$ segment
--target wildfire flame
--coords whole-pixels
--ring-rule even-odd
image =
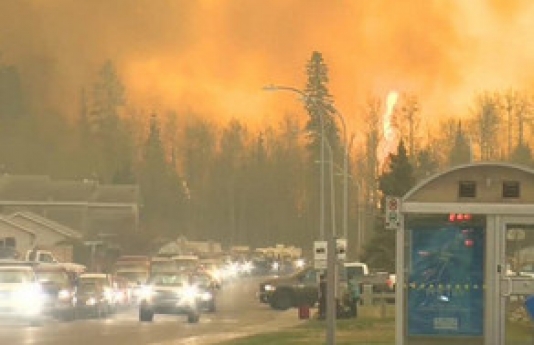
[[[378,147],[378,156],[379,166],[382,168],[384,164],[387,157],[396,150],[399,140],[399,136],[398,129],[394,125],[392,119],[394,113],[394,109],[397,102],[399,96],[396,91],[390,91],[387,96],[386,101],[386,111],[383,117],[383,137]]]

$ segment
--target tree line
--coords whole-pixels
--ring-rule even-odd
[[[222,124],[208,120],[200,114],[168,112],[156,114],[132,107],[127,98],[127,89],[112,61],[105,62],[95,73],[95,82],[80,88],[77,112],[65,114],[56,109],[34,110],[17,66],[0,64],[0,169],[5,174],[45,174],[57,179],[96,180],[104,184],[139,184],[141,193],[139,231],[122,240],[124,246],[143,250],[154,244],[183,235],[193,240],[213,240],[228,245],[270,246],[279,243],[296,245],[308,250],[319,235],[320,203],[325,203],[324,223],[327,231],[336,223],[336,233],[341,234],[343,211],[343,157],[348,152],[349,179],[348,222],[349,252],[360,257],[392,249],[386,242],[375,241],[383,226],[380,220],[384,195],[401,195],[418,182],[440,170],[456,165],[478,160],[500,160],[532,165],[533,102],[531,93],[514,90],[486,92],[475,95],[469,117],[454,116],[436,121],[436,127],[426,124],[417,95],[401,94],[393,118],[400,142],[384,162],[379,161],[378,151],[383,135],[383,99],[371,97],[358,113],[349,116],[365,120],[360,128],[348,128],[345,134],[336,115],[334,98],[330,93],[328,67],[320,52],[313,52],[306,63],[303,108],[307,116],[304,125],[298,121],[299,116],[283,115],[280,121],[262,128],[251,129],[242,120],[234,119]],[[319,185],[321,165],[325,168],[325,187],[322,194]],[[350,137],[363,138],[363,144],[353,148]]]

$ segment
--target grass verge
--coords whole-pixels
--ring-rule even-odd
[[[336,335],[336,345],[343,345],[354,344],[391,345],[395,344],[395,325],[394,318],[386,318],[382,319],[372,318],[358,318],[356,319],[337,320]],[[310,321],[298,326],[276,332],[260,334],[237,339],[221,343],[224,345],[279,345],[297,344],[316,345],[322,345],[326,343],[326,323],[322,320],[311,319]]]

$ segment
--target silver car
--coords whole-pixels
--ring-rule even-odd
[[[147,284],[142,287],[141,296],[139,307],[139,321],[152,321],[155,314],[170,314],[187,315],[187,319],[189,323],[197,323],[200,317],[199,294],[198,288],[191,283],[190,276],[184,272],[168,272],[164,273],[155,273],[149,279]]]

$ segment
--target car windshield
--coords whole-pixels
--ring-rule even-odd
[[[33,282],[34,280],[34,276],[32,272],[23,270],[18,270],[12,269],[14,270],[0,270],[0,284],[4,283],[8,284],[15,283],[26,283]]]

